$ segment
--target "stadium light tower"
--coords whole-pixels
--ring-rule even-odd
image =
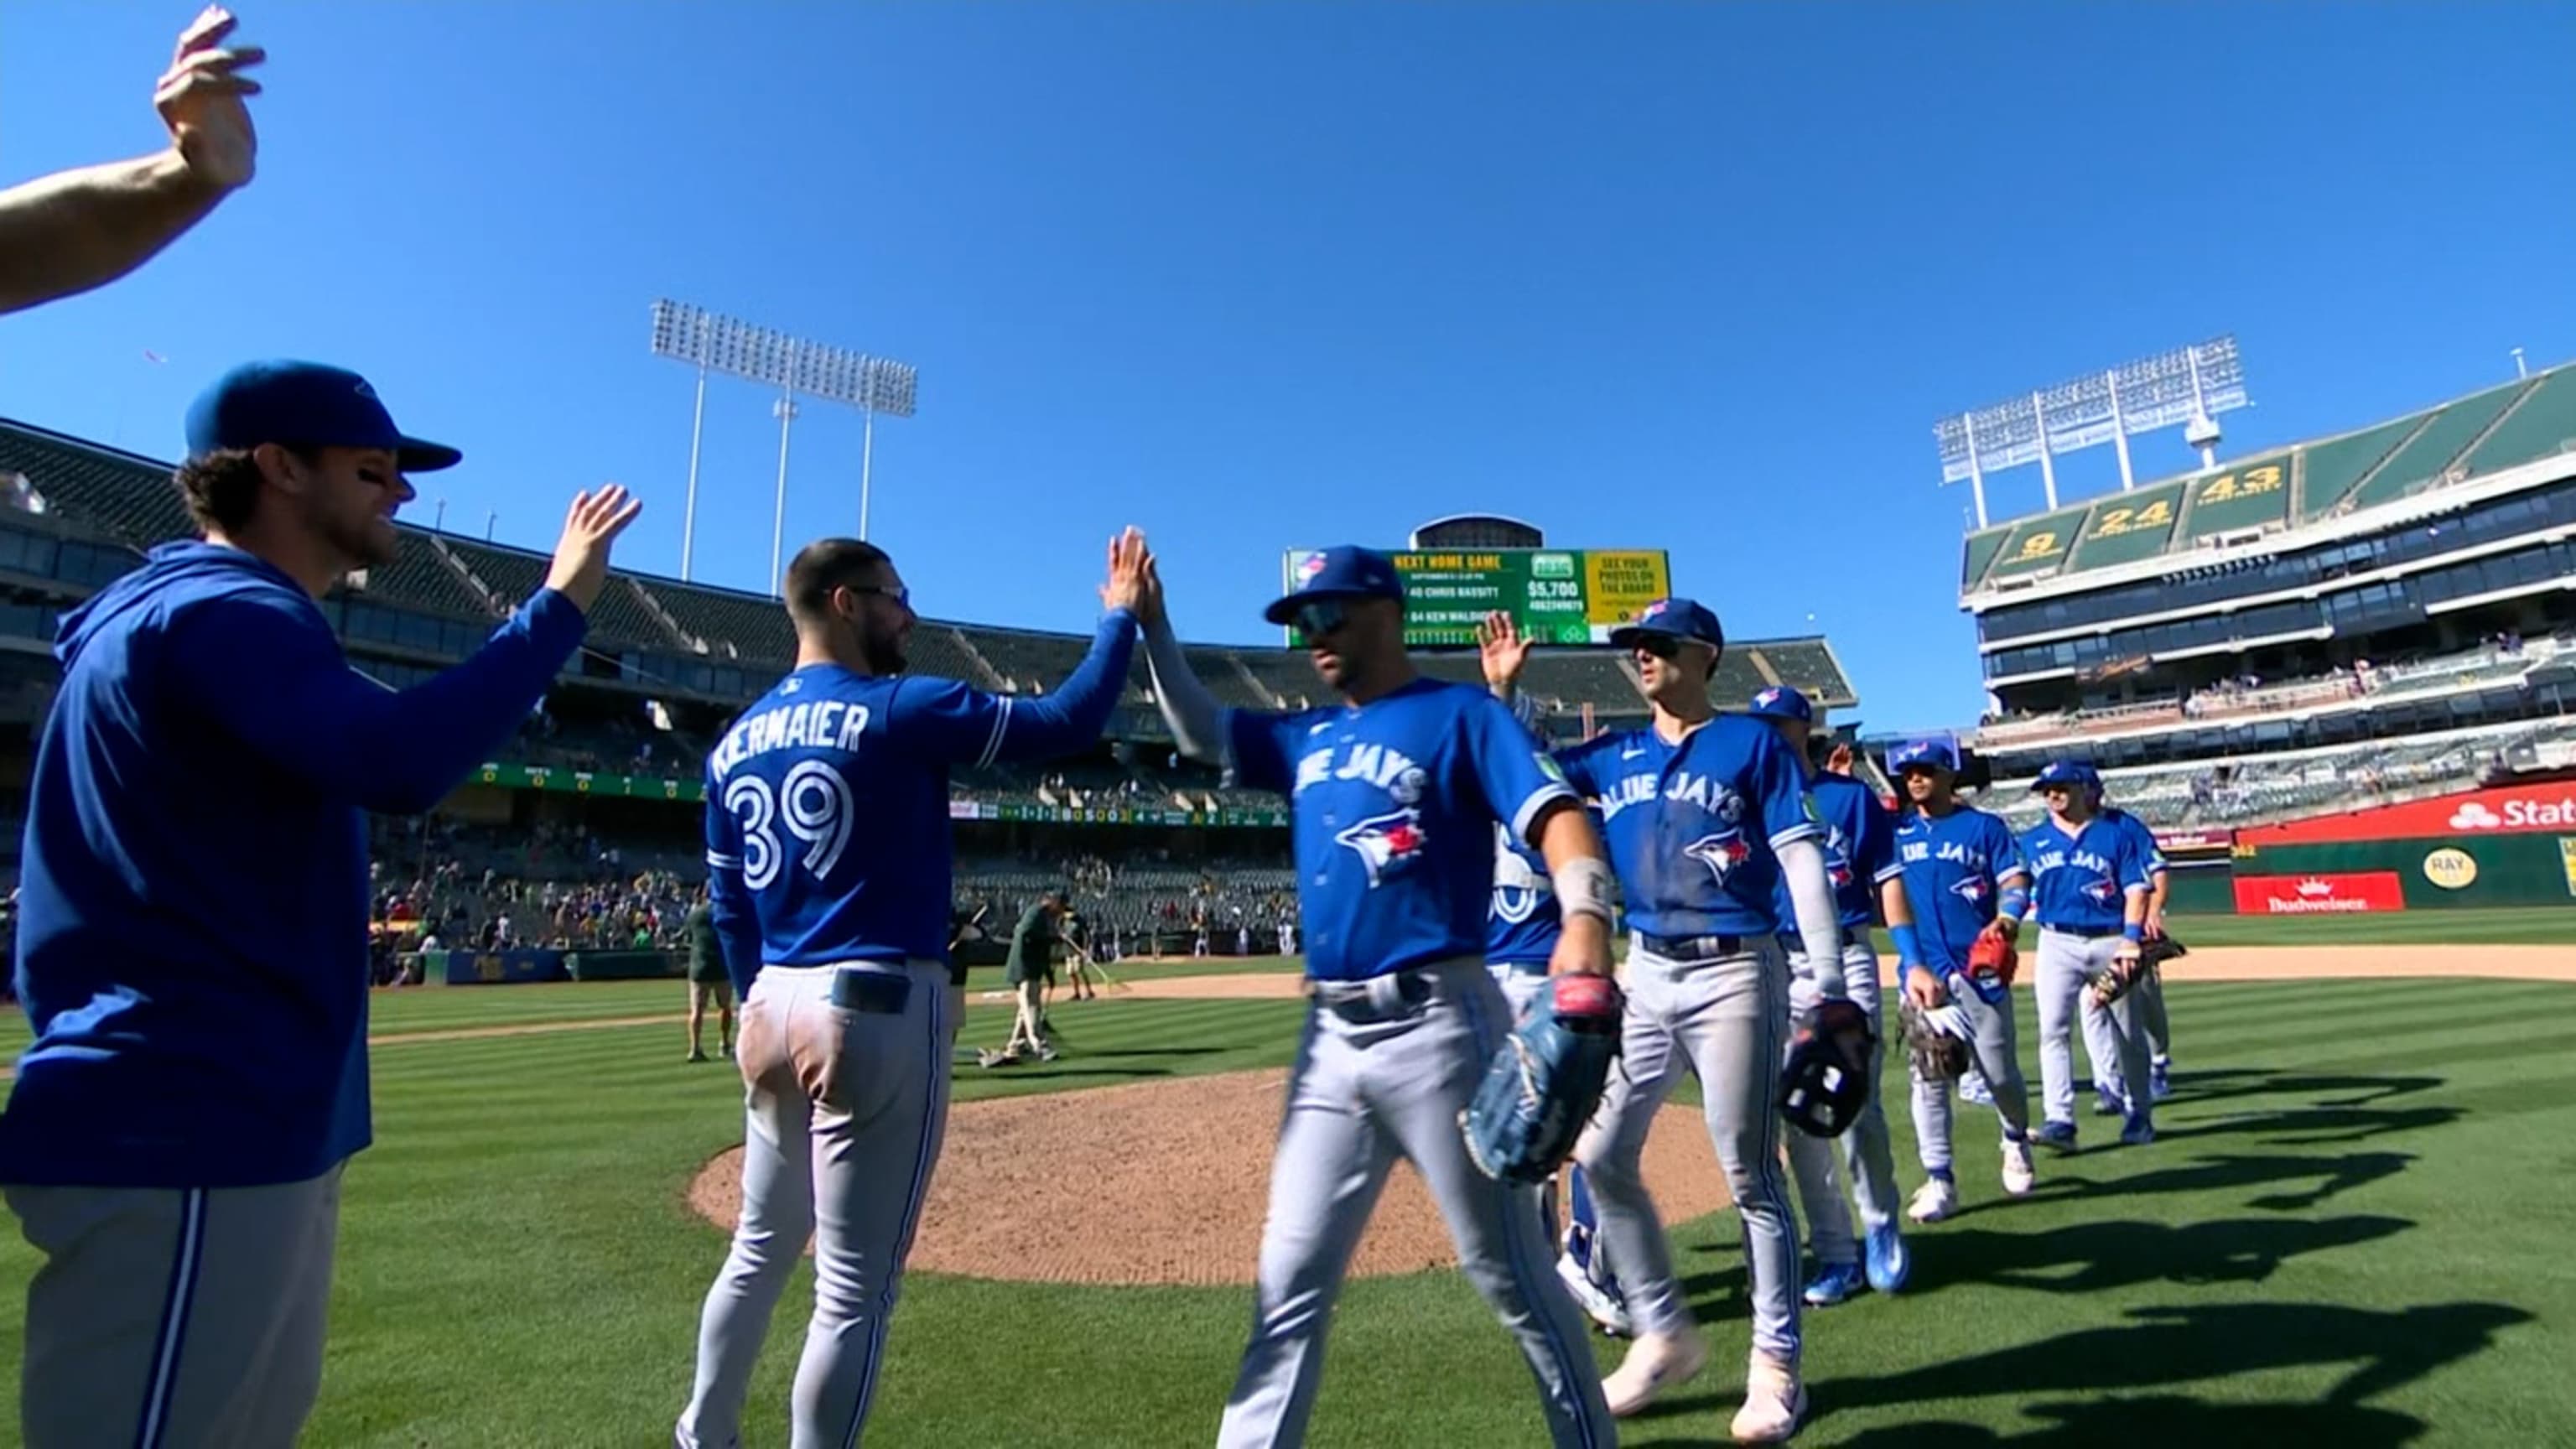
[[[772,592],[779,590],[789,435],[800,395],[858,407],[864,419],[858,537],[866,538],[872,490],[873,423],[877,414],[906,418],[915,416],[918,371],[910,365],[798,338],[663,298],[652,303],[652,352],[694,364],[697,376],[680,571],[683,582],[690,578],[706,381],[710,370],[779,388],[780,396],[771,409],[781,428],[770,581]]]
[[[1990,525],[1985,488],[1987,472],[2037,461],[2041,466],[2047,509],[2060,507],[2052,457],[2109,442],[2117,448],[2123,491],[2135,487],[2127,438],[2178,424],[2184,425],[2186,442],[2200,451],[2203,468],[2212,467],[2220,432],[2215,415],[2249,405],[2236,338],[2232,334],[2138,360],[1936,422],[1934,431],[1943,467],[1943,486],[1965,480],[1972,484],[1977,528]]]

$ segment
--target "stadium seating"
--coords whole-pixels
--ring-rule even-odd
[[[2519,381],[2458,401],[2439,411],[2422,429],[2388,456],[2378,469],[2358,484],[2340,506],[2342,511],[2354,511],[2398,499],[2439,479],[2454,461],[2493,425],[2527,385]]]
[[[542,588],[551,564],[546,555],[440,535],[435,541],[414,537],[407,552],[420,553],[425,542],[449,552],[502,608],[512,608]],[[601,593],[591,611],[589,637],[594,642],[627,642],[665,650],[679,649],[681,643],[621,580],[616,578]]]
[[[406,608],[417,608],[461,618],[491,619],[495,611],[435,549],[406,545],[391,563],[373,566],[353,578],[346,592],[355,597],[382,598]]]
[[[1796,688],[1822,706],[1849,708],[1859,702],[1824,639],[1760,641],[1743,646],[1744,651],[1759,657],[1764,671],[1773,679]]]
[[[2492,473],[2541,458],[2576,449],[2576,368],[2562,368],[2539,379],[2526,395],[2460,463],[2470,477]]]
[[[2402,443],[2419,433],[2434,414],[2426,413],[2400,419],[2307,448],[2300,484],[2300,510],[2302,518],[2314,520],[2338,509],[2357,486],[2376,471]]]
[[[2090,509],[2084,506],[2059,511],[2023,521],[2010,531],[1995,559],[1990,577],[2000,579],[2035,574],[2055,569],[2064,562]]]
[[[660,580],[639,583],[646,593],[676,620],[683,632],[705,643],[717,657],[785,663],[795,657],[794,633],[777,598]]]
[[[2278,526],[2289,516],[2293,456],[2280,455],[2240,465],[2189,482],[2187,508],[2174,536],[2188,542]]]
[[[193,536],[195,530],[171,476],[170,466],[20,424],[0,428],[0,473],[21,473],[49,511],[65,514],[139,551],[174,538]]]

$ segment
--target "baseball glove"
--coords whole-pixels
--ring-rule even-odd
[[[1902,1003],[1901,1024],[1913,1072],[1918,1079],[1936,1083],[1956,1080],[1964,1075],[1970,1064],[1970,1046],[1965,1039],[1964,1018],[1955,1005],[1926,1010],[1909,997]]]
[[[1535,1003],[1496,1054],[1460,1122],[1468,1152],[1480,1170],[1496,1180],[1534,1183],[1549,1180],[1569,1155],[1597,1107],[1621,1042],[1624,998],[1617,984],[1606,976],[1570,975],[1551,978],[1548,994]]]
[[[2017,975],[2018,963],[2017,950],[1999,923],[1989,923],[1974,940],[1968,955],[1968,969],[1971,976],[1987,975],[2000,986],[2009,987]]]
[[[2156,970],[2166,961],[2188,955],[2188,947],[2168,934],[2160,934],[2142,943],[2140,965],[2142,971]]]
[[[1780,1110],[1790,1123],[1813,1136],[1836,1138],[1855,1121],[1867,1100],[1876,1041],[1867,1013],[1852,1000],[1837,998],[1819,1002],[1810,1025],[1800,1032],[1791,1048],[1779,1082]]]
[[[2097,1005],[2107,1007],[2141,983],[2150,979],[2163,962],[2188,954],[2187,948],[2169,935],[2160,935],[2154,939],[2142,942],[2136,961],[2124,980],[2116,970],[2096,979],[2093,985],[2093,998]]]

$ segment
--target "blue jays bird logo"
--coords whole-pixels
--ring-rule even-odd
[[[1739,832],[1732,831],[1703,837],[1691,843],[1684,851],[1687,856],[1708,866],[1717,882],[1722,885],[1731,871],[1747,862],[1751,854],[1750,847]]]
[[[1779,702],[1782,696],[1781,687],[1771,686],[1765,688],[1756,694],[1754,701],[1757,707],[1767,708]]]
[[[1426,841],[1417,810],[1406,808],[1364,820],[1335,834],[1336,843],[1353,850],[1360,858],[1374,889],[1385,877],[1421,855]]]
[[[2116,900],[2120,893],[2118,887],[2110,880],[2105,877],[2086,883],[2082,888],[2083,894],[2097,902],[2108,904]]]
[[[1989,892],[1989,884],[1982,876],[1970,876],[1961,879],[1948,887],[1949,891],[1972,906],[1982,905]]]

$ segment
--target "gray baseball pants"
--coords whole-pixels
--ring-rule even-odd
[[[1839,1138],[1827,1140],[1793,1129],[1784,1135],[1798,1202],[1808,1224],[1809,1244],[1819,1264],[1858,1264],[1862,1250],[1845,1197],[1845,1175],[1858,1197],[1861,1230],[1875,1230],[1895,1221],[1900,1197],[1888,1125],[1879,1097],[1885,1050],[1879,961],[1868,942],[1846,942],[1841,955],[1848,996],[1866,1012],[1879,1043],[1873,1050],[1867,1100],[1858,1118]],[[1812,1009],[1817,990],[1802,953],[1790,952],[1792,1011]]]
[[[2097,1013],[2088,991],[2093,980],[2111,973],[2113,956],[2123,939],[2117,934],[2089,937],[2043,927],[2037,956],[2036,985],[2041,1041],[2043,1111],[2046,1121],[2073,1123],[2075,1111],[2071,1041],[2079,1016]],[[2121,1070],[2121,1081],[2133,1115],[2151,1115],[2149,1052],[2135,991],[2114,1002],[2107,1012]]]
[[[1258,1261],[1254,1326],[1217,1435],[1221,1449],[1303,1444],[1320,1379],[1329,1317],[1355,1247],[1397,1156],[1411,1160],[1444,1216],[1464,1273],[1517,1340],[1538,1384],[1547,1427],[1558,1449],[1591,1449],[1616,1443],[1584,1317],[1557,1275],[1534,1191],[1486,1177],[1468,1156],[1459,1118],[1512,1025],[1503,994],[1482,963],[1471,957],[1353,984],[1318,983],[1288,1083]]]
[[[848,1449],[858,1443],[874,1393],[902,1272],[942,1140],[950,1088],[950,1064],[962,1003],[941,963],[915,962],[763,968],[742,1004],[736,1057],[747,1087],[741,1215],[725,1262],[704,1302],[693,1393],[675,1431],[680,1449],[726,1449],[737,1442],[749,1382],[775,1306],[810,1236],[815,1243],[815,1303],[790,1401],[791,1449]]]
[[[2005,1126],[2005,1141],[2018,1140],[2026,1135],[2029,1125],[2026,1081],[2018,1064],[2016,1025],[2009,993],[1999,1003],[1989,1003],[1955,972],[1945,982],[1949,1002],[1960,1008],[1971,1026],[1970,1044],[1972,1067],[1988,1082],[1996,1113]],[[1912,1113],[1917,1133],[1919,1161],[1929,1174],[1941,1174],[1951,1169],[1953,1156],[1953,1081],[1927,1081],[1916,1075],[1912,1082]]]
[[[10,1186],[5,1196],[28,1242],[46,1257],[28,1287],[20,1414],[27,1449],[85,1449],[106,1443],[152,1449],[279,1449],[294,1444],[319,1393],[339,1204],[341,1167],[315,1178],[282,1185],[205,1189]]]
[[[1780,1164],[1782,1123],[1774,1104],[1788,1036],[1788,969],[1776,936],[1745,937],[1731,955],[1681,962],[1650,951],[1642,938],[1632,940],[1625,973],[1626,1008],[1621,1057],[1600,1110],[1575,1151],[1599,1211],[1600,1225],[1640,1333],[1674,1334],[1694,1322],[1673,1268],[1671,1248],[1642,1174],[1642,1152],[1655,1112],[1685,1069],[1700,1079],[1707,1128],[1734,1196],[1743,1231],[1756,1349],[1795,1366],[1800,1352],[1800,1253],[1788,1189]]]

